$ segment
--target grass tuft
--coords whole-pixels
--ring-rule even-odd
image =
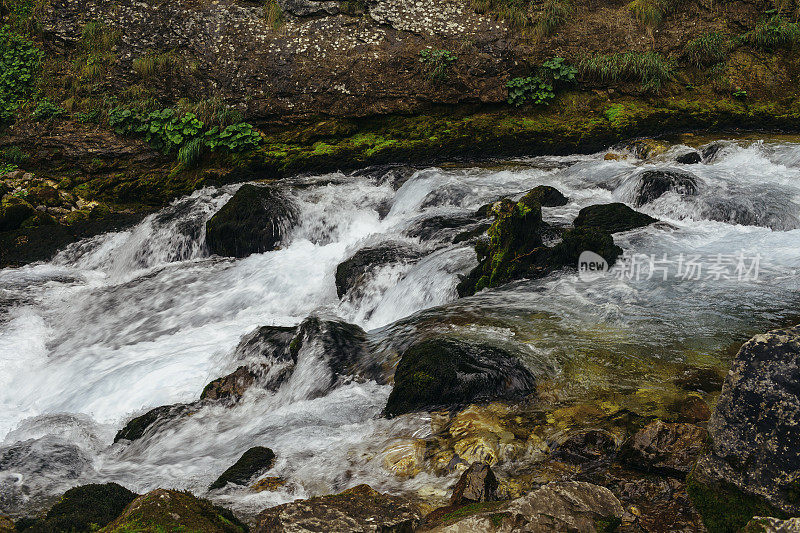
[[[800,23],[793,23],[788,21],[780,15],[775,15],[759,23],[755,28],[744,36],[745,41],[752,45],[753,47],[769,51],[780,48],[793,48],[800,40]]]
[[[189,141],[180,148],[177,156],[177,160],[189,168],[195,167],[201,160],[207,150],[207,146],[202,136]]]
[[[709,32],[688,41],[684,48],[684,54],[689,63],[699,68],[716,64],[725,61],[734,44],[730,37],[720,32]]]
[[[640,53],[636,52],[627,52],[614,54],[597,54],[585,57],[580,63],[579,68],[584,77],[590,78],[605,83],[632,82],[639,81],[642,85],[643,89],[655,91],[659,90],[663,84],[672,79],[674,75],[674,68],[671,61],[660,54],[653,52]]]
[[[551,35],[567,21],[573,10],[573,7],[570,0],[545,0],[542,12],[536,20],[533,31],[534,35],[537,39],[543,39]]]

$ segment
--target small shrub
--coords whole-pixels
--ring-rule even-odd
[[[419,59],[431,79],[440,80],[447,78],[448,71],[452,64],[458,60],[457,56],[450,51],[439,49],[426,48],[419,52]]]
[[[47,120],[51,120],[62,116],[66,113],[65,109],[60,106],[54,104],[46,99],[40,102],[32,114],[33,118],[40,121]]]
[[[223,147],[232,152],[239,152],[257,148],[261,143],[262,139],[260,133],[255,130],[252,125],[245,123],[239,123],[228,126],[221,131],[215,126],[205,133],[204,138],[207,145],[213,150],[219,147]]]
[[[780,15],[773,15],[756,26],[752,31],[745,34],[744,39],[754,47],[766,50],[772,50],[780,48],[792,48],[800,39],[800,23],[793,23],[789,22]]]
[[[30,41],[12,31],[9,26],[2,26],[0,30],[0,124],[7,122],[12,118],[19,105],[19,101],[29,93],[32,87],[36,73],[40,65],[43,55],[42,51]]]
[[[545,82],[538,76],[524,78],[520,77],[512,79],[505,84],[508,90],[508,103],[517,107],[522,105],[527,102],[537,105],[546,104],[555,97],[552,85]]]
[[[534,36],[539,39],[545,38],[553,34],[557,28],[564,24],[572,12],[572,5],[570,0],[545,0],[543,6],[543,10],[536,20],[534,27]]]
[[[606,83],[612,83],[637,81],[641,83],[644,90],[658,90],[665,83],[673,78],[673,66],[671,62],[658,53],[652,52],[642,53],[632,52],[613,54],[597,54],[584,58],[579,65],[579,69],[584,76]]]
[[[725,60],[732,47],[731,39],[725,34],[718,32],[706,33],[688,41],[684,48],[684,53],[689,63],[697,67],[702,67],[716,64]]]
[[[263,6],[264,19],[267,25],[271,28],[275,30],[279,29],[284,23],[284,17],[280,6],[276,0],[265,0]]]

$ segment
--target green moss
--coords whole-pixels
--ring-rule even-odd
[[[620,518],[612,516],[599,519],[595,521],[595,526],[598,533],[612,533],[618,531],[619,527],[622,522]]]
[[[445,514],[440,517],[441,524],[444,525],[458,521],[468,517],[501,509],[506,505],[507,502],[497,501],[491,502],[481,502],[471,503]],[[493,513],[490,518],[498,526],[506,515],[502,513]]]
[[[712,485],[707,485],[699,482],[693,471],[687,478],[686,489],[695,507],[700,514],[709,533],[733,533],[738,531],[742,528],[755,516],[772,516],[785,519],[785,514],[769,504],[760,497],[746,494],[733,485],[725,482],[716,482]]]

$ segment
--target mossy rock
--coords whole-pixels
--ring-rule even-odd
[[[115,483],[92,484],[76,487],[67,491],[61,498],[47,513],[45,517],[32,523],[28,521],[18,523],[16,527],[22,531],[32,533],[59,533],[64,532],[77,533],[95,531],[105,526],[118,517],[123,511],[138,495],[131,491]]]
[[[710,533],[734,533],[740,531],[754,516],[770,516],[782,518],[786,518],[784,513],[767,502],[763,498],[745,493],[732,484],[722,481],[707,481],[701,478],[693,470],[687,478],[686,490],[694,506],[702,517],[704,524]]]
[[[0,515],[0,533],[12,533],[17,531],[14,522],[9,518],[5,516]]]
[[[157,489],[135,499],[116,520],[100,530],[104,533],[157,532],[173,531],[207,533],[244,533],[248,531],[247,526],[238,520],[230,510],[215,505],[205,499],[198,498],[187,492],[161,489]]]
[[[610,234],[593,228],[576,228],[566,231],[562,236],[562,241],[552,248],[550,254],[550,262],[553,267],[570,266],[577,266],[580,254],[585,251],[592,251],[604,258],[612,266],[623,251],[620,247],[615,245],[613,238]]]
[[[638,212],[623,203],[613,203],[590,206],[582,209],[574,222],[575,228],[593,228],[608,233],[614,233],[627,231],[648,225],[657,222],[657,219],[643,213]]]
[[[544,207],[557,207],[566,205],[569,201],[562,193],[553,187],[544,185],[540,185],[528,192],[521,200],[527,203],[537,203]]]
[[[517,399],[535,391],[535,378],[514,355],[498,347],[483,343],[475,344],[451,338],[435,338],[413,344],[403,354],[395,372],[393,389],[388,399],[385,411],[386,416],[394,416],[408,412],[453,407],[475,402],[499,399]]]
[[[25,221],[37,213],[33,206],[20,198],[11,197],[3,200],[0,204],[0,231],[9,231],[19,229]]]
[[[275,250],[286,238],[290,229],[297,221],[298,214],[296,208],[291,201],[275,188],[244,184],[234,195],[206,224],[206,241],[212,253],[223,256],[236,257],[245,257],[252,254]]]
[[[210,485],[209,490],[223,488],[226,484],[231,483],[239,485],[244,485],[257,474],[269,469],[274,465],[275,455],[271,449],[259,446],[251,448],[245,452],[237,462],[229,468],[218,478]]]

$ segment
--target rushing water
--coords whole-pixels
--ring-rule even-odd
[[[444,491],[452,480],[421,474],[407,481],[392,477],[382,466],[381,451],[401,437],[429,435],[429,416],[420,413],[387,420],[379,416],[391,388],[371,382],[347,384],[319,396],[325,369],[310,355],[276,392],[252,390],[233,408],[212,404],[142,440],[111,445],[114,434],[129,418],[155,406],[196,400],[206,383],[237,368],[231,354],[241,337],[261,325],[295,325],[311,314],[335,315],[366,328],[374,352],[387,355],[421,335],[443,331],[466,337],[489,337],[513,347],[535,373],[561,382],[568,396],[657,384],[682,365],[727,366],[724,348],[748,335],[791,318],[797,303],[796,271],[800,265],[800,145],[784,142],[731,142],[703,165],[677,165],[673,159],[685,146],[646,163],[633,158],[605,161],[603,155],[530,158],[475,168],[438,168],[334,174],[288,181],[281,185],[300,207],[301,221],[283,249],[238,260],[209,257],[204,245],[204,223],[236,191],[236,186],[201,190],[154,215],[128,231],[99,236],[68,247],[48,263],[0,271],[0,501],[0,511],[18,514],[37,507],[42,499],[84,482],[114,480],[138,492],[158,487],[180,487],[200,493],[245,450],[258,444],[275,449],[279,461],[268,475],[288,478],[288,484],[274,493],[229,489],[210,495],[244,512],[365,482],[381,490]],[[476,264],[470,243],[451,244],[455,235],[478,224],[472,213],[484,203],[543,184],[555,186],[571,199],[566,207],[543,209],[546,222],[569,225],[583,206],[614,201],[631,202],[642,170],[675,167],[698,176],[698,194],[689,198],[670,193],[640,208],[664,223],[614,236],[626,252],[669,259],[668,277],[612,275],[586,282],[571,270],[456,300],[457,278]],[[376,267],[355,294],[338,299],[333,278],[337,265],[361,248],[392,242],[414,250],[414,258]],[[718,257],[760,258],[758,279],[716,279],[708,269],[697,279],[679,279],[675,270],[678,257],[699,256],[706,269]]]

